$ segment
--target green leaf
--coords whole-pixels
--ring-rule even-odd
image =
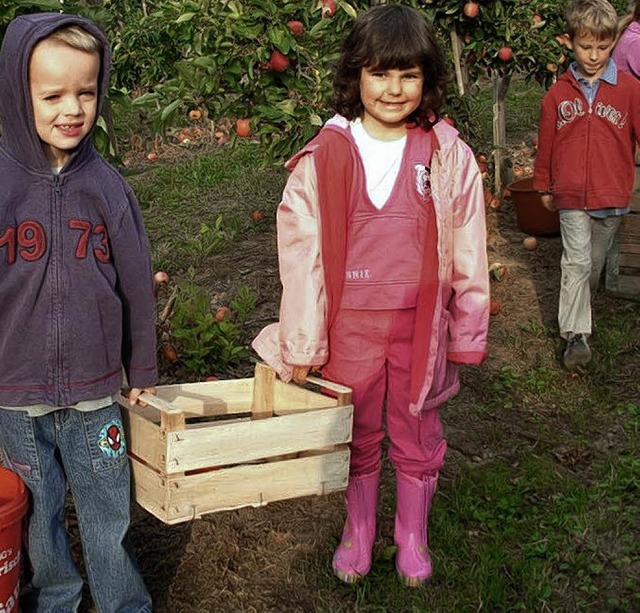
[[[193,12],[189,12],[181,15],[175,22],[177,24],[189,21],[197,14]]]
[[[182,100],[178,99],[180,100],[175,100],[162,110],[160,118],[162,122],[182,104]]]
[[[348,3],[342,0],[338,0],[337,4],[353,19],[357,19],[357,13],[354,7],[352,6]]]

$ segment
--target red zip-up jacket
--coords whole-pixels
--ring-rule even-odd
[[[593,210],[608,207],[622,208],[628,206],[633,188],[635,173],[634,150],[640,135],[640,82],[619,70],[616,85],[601,80],[595,99],[590,108],[579,84],[571,72],[567,71],[546,94],[542,102],[540,118],[538,151],[534,174],[534,189],[553,193],[555,208]]]

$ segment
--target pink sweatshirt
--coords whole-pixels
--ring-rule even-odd
[[[616,46],[613,52],[612,57],[618,67],[622,70],[631,74],[640,80],[640,23],[634,21],[625,29]]]

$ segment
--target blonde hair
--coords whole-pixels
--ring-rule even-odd
[[[101,54],[103,50],[103,46],[101,41],[89,32],[78,25],[73,24],[71,25],[63,26],[55,31],[43,40],[47,40],[66,44],[72,48],[89,53],[96,53]]]
[[[608,0],[573,0],[568,7],[565,15],[567,27],[567,32],[571,38],[584,33],[589,33],[599,40],[610,39],[616,39],[618,31],[618,17],[615,9]]]

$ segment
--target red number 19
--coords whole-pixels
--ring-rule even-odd
[[[33,221],[24,221],[18,225],[17,229],[14,227],[8,227],[0,237],[0,248],[7,247],[7,254],[6,259],[8,264],[14,264],[18,255],[26,261],[35,261],[42,257],[46,250],[46,235],[43,227],[39,222]]]

